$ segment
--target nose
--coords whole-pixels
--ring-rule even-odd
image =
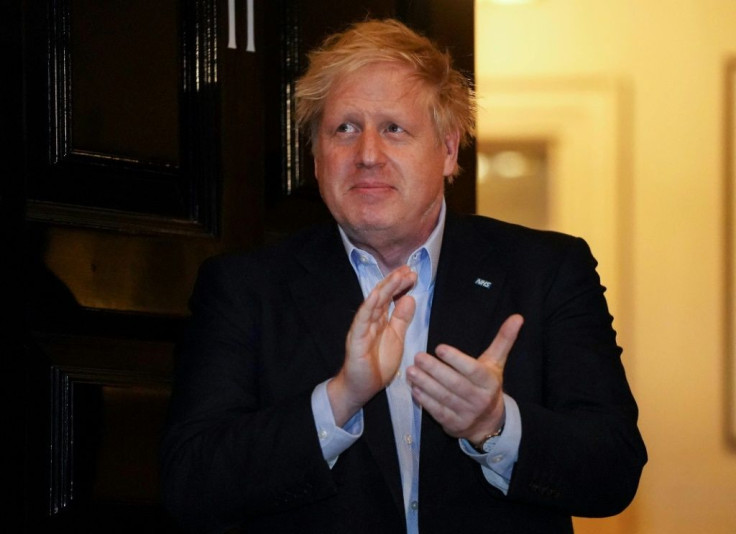
[[[379,133],[371,129],[365,129],[361,134],[358,141],[356,149],[356,165],[361,168],[370,168],[381,164],[383,160],[383,153],[382,140]]]

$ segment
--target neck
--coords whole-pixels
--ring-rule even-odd
[[[404,233],[397,233],[396,227],[388,228],[355,228],[345,224],[339,224],[344,236],[353,246],[369,253],[374,257],[384,275],[407,263],[409,256],[427,241],[439,223],[442,207],[424,221],[426,223],[408,230]]]
[[[372,245],[371,243],[352,240],[355,246],[369,252],[376,260],[383,274],[385,275],[407,263],[410,254],[425,242],[426,238],[409,243],[385,243],[378,245]]]
[[[434,224],[423,232],[412,236],[396,236],[394,232],[388,232],[377,230],[357,233],[343,227],[343,231],[354,246],[371,254],[376,260],[383,274],[387,274],[401,266],[406,264],[410,255],[427,241],[439,219],[435,219]]]

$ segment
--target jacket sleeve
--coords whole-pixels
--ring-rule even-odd
[[[329,469],[322,456],[310,404],[311,389],[320,381],[309,382],[308,376],[303,388],[295,391],[273,390],[271,384],[279,384],[279,376],[268,376],[266,359],[274,355],[264,354],[262,343],[264,308],[275,304],[264,297],[265,274],[260,281],[242,262],[236,266],[217,260],[203,264],[190,303],[192,314],[189,326],[177,348],[174,384],[168,422],[161,448],[162,490],[165,507],[181,524],[194,531],[221,531],[244,520],[249,515],[282,511],[321,499],[336,492]]]
[[[548,278],[540,285],[544,287],[542,303],[531,315],[529,326],[535,333],[541,358],[541,387],[532,395],[524,395],[524,387],[518,386],[519,395],[510,392],[519,405],[522,424],[522,439],[508,494],[509,498],[560,509],[572,515],[593,517],[613,515],[623,510],[634,497],[642,469],[647,459],[645,447],[637,427],[637,407],[629,388],[620,358],[621,350],[618,346],[594,259],[583,240],[571,240],[559,264],[549,271]]]

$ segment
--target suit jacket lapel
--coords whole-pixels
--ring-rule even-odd
[[[334,224],[330,230],[321,232],[303,242],[296,254],[304,272],[290,281],[292,293],[305,323],[311,332],[332,375],[339,370],[344,360],[345,339],[355,314],[363,299],[362,291]],[[364,407],[364,429],[363,438],[382,472],[397,506],[403,511],[403,498],[397,454],[386,394],[382,391]]]
[[[448,213],[436,280],[428,338],[428,352],[433,353],[437,345],[442,343],[451,345],[474,357],[479,356],[491,342],[503,319],[495,316],[494,311],[502,294],[506,273],[503,257],[485,237],[477,233],[470,219],[454,217]],[[441,460],[443,448],[449,445],[457,447],[454,439],[449,439],[442,429],[425,411],[422,419],[421,465],[430,465]]]
[[[289,281],[296,305],[305,323],[310,331],[330,372],[334,373],[341,367],[344,358],[345,338],[355,313],[363,300],[361,289],[341,242],[336,228],[333,224],[331,227],[305,238],[296,252],[296,257],[303,270]]]
[[[478,356],[485,350],[495,334],[490,331],[494,324],[493,313],[501,295],[506,276],[506,269],[502,255],[485,237],[478,234],[468,218],[459,219],[448,214],[435,285],[427,348],[432,353],[437,344],[444,343],[452,345],[473,356]]]

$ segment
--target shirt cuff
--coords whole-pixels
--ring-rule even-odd
[[[323,457],[331,469],[334,466],[340,454],[362,436],[363,430],[363,413],[362,409],[358,412],[341,428],[336,425],[326,388],[328,380],[316,386],[311,397],[311,405],[316,429]]]
[[[492,439],[490,453],[480,453],[465,439],[459,440],[461,450],[480,464],[484,475],[487,481],[505,494],[507,494],[513,469],[518,457],[518,453],[521,437],[521,418],[518,406],[514,399],[504,393],[505,420],[503,432],[500,436]]]

